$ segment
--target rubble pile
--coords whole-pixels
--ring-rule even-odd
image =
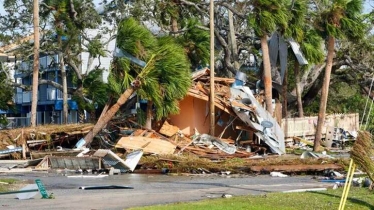
[[[135,171],[142,156],[154,155],[155,156],[170,155],[174,156],[191,155],[217,162],[237,158],[243,159],[266,158],[285,154],[285,143],[283,131],[278,123],[262,106],[262,96],[245,85],[246,79],[245,75],[240,72],[234,79],[215,77],[214,90],[214,104],[216,108],[215,135],[211,135],[209,131],[209,114],[208,106],[211,87],[208,68],[192,73],[193,84],[187,93],[186,100],[180,102],[181,114],[155,123],[154,130],[146,129],[137,123],[134,115],[113,119],[95,138],[89,145],[84,146],[84,136],[93,128],[93,124],[53,125],[47,125],[35,128],[23,128],[0,131],[0,158],[28,160],[23,165],[17,164],[10,167],[33,166],[35,170],[63,169],[83,172],[88,171],[110,170],[114,173],[118,172]],[[255,167],[251,171],[260,173],[264,171],[274,170],[278,167],[273,166],[269,168]],[[313,170],[313,167],[300,167],[296,170],[289,166],[279,170],[301,171],[306,170]],[[318,166],[318,171],[330,166]]]

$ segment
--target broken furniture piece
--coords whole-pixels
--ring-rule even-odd
[[[108,165],[116,169],[118,169],[122,172],[126,172],[128,171],[132,172],[135,168],[143,154],[143,151],[139,150],[134,151],[129,153],[126,157],[126,160],[121,159],[121,158],[111,151],[112,150],[98,149],[93,155],[93,157],[97,157],[103,160],[104,164]]]

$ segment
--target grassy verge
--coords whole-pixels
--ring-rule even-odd
[[[8,190],[10,186],[11,185],[17,183],[18,180],[10,178],[2,178],[4,179],[0,179],[0,192],[4,192],[8,191]]]
[[[135,210],[188,210],[192,209],[197,210],[203,210],[207,209],[211,210],[240,209],[263,210],[271,210],[275,209],[280,210],[291,210],[316,209],[321,210],[326,209],[338,209],[343,188],[339,188],[338,190],[333,190],[313,192],[297,193],[270,193],[265,195],[233,197],[229,198],[222,198],[207,200],[196,202],[191,202],[162,205],[134,208],[130,209]],[[364,188],[351,188],[346,204],[345,209],[357,210],[374,209],[374,193]]]

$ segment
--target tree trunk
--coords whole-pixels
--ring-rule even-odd
[[[178,23],[176,18],[172,17],[171,20],[171,31],[174,32],[178,32]],[[172,33],[175,37],[179,35],[176,33]]]
[[[288,103],[287,97],[288,89],[288,70],[286,70],[285,73],[282,86],[282,118],[287,118],[288,116],[288,109],[287,111]]]
[[[67,78],[65,64],[62,52],[59,52],[60,65],[62,82],[63,94],[63,109],[62,124],[67,124],[68,122],[68,103],[67,94],[68,96],[67,89]],[[60,38],[61,40],[61,37]]]
[[[300,65],[297,60],[295,60],[294,67],[295,76],[296,84],[296,90],[297,104],[299,117],[304,117],[303,111],[302,96],[300,85]]]
[[[116,103],[110,107],[106,112],[105,108],[99,119],[92,129],[84,138],[85,142],[86,142],[85,145],[87,145],[92,142],[94,137],[99,133],[112,118],[120,108],[123,104],[125,104],[129,97],[134,93],[135,89],[131,87],[121,94]]]
[[[334,54],[335,38],[331,36],[329,36],[327,50],[328,50],[327,57],[325,73],[324,81],[323,83],[321,96],[319,112],[318,116],[317,127],[315,137],[313,151],[318,151],[320,144],[320,143],[322,136],[322,127],[324,123],[327,104],[328,95],[329,87],[331,72],[333,61]]]
[[[146,119],[145,128],[151,130],[152,130],[152,123],[153,111],[152,113],[153,102],[149,100],[148,99],[147,106],[146,115]]]
[[[261,46],[263,57],[263,67],[264,65],[263,73],[263,77],[265,89],[265,98],[266,110],[271,114],[273,114],[272,103],[272,83],[271,70],[269,52],[267,40],[267,35],[265,35],[261,37]]]
[[[35,127],[36,125],[37,112],[38,92],[38,87],[39,67],[39,2],[38,0],[34,0],[33,3],[33,16],[34,36],[34,54],[33,71],[33,75],[32,96],[31,113],[31,117],[30,121],[31,127]]]

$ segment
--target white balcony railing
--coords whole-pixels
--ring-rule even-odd
[[[28,103],[32,101],[31,98],[32,92],[30,91],[26,91],[22,92],[22,103]]]
[[[62,91],[55,88],[47,88],[47,100],[63,100],[63,95]],[[68,95],[68,99],[71,99],[71,95],[69,93]]]

